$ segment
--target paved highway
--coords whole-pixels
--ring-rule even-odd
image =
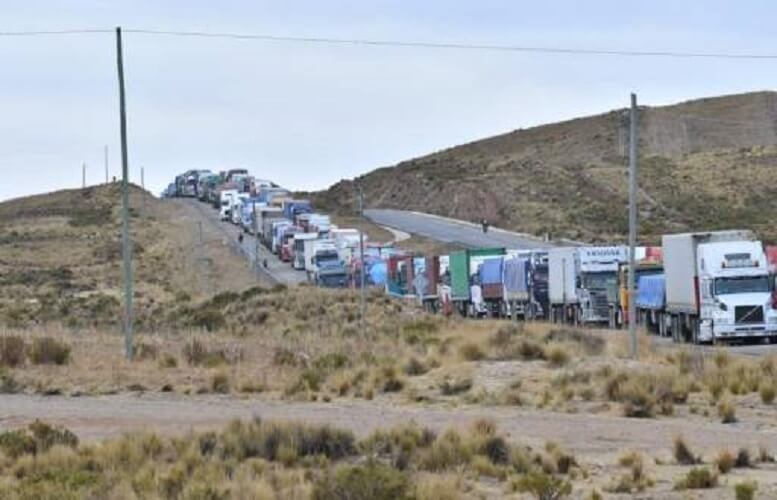
[[[206,204],[193,199],[183,199],[185,203],[193,207],[201,216],[204,222],[215,225],[231,245],[239,246],[250,263],[256,262],[255,251],[257,247],[255,237],[249,234],[244,234],[242,245],[238,244],[238,235],[243,231],[237,226],[220,220],[218,211],[214,210]],[[304,272],[295,270],[287,263],[281,261],[265,247],[261,243],[258,247],[259,262],[267,266],[261,265],[259,269],[262,274],[272,282],[287,284],[298,284],[306,281],[306,276]]]
[[[504,247],[518,249],[530,249],[554,246],[552,242],[546,242],[527,234],[523,234],[490,227],[487,233],[483,233],[481,225],[417,212],[387,209],[364,209],[365,216],[374,222],[378,224],[446,243],[453,243],[467,248],[488,247]]]

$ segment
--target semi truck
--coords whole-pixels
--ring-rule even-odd
[[[608,247],[567,247],[551,248],[548,253],[549,296],[551,321],[556,323],[585,324],[597,323],[610,324],[616,312],[612,305],[618,292],[617,277],[619,265],[626,261],[627,249],[621,245]]]
[[[664,235],[662,239],[666,282],[666,312],[672,337],[676,342],[683,341],[696,343],[725,341],[753,337],[771,338],[777,336],[777,307],[770,278],[768,261],[761,242],[748,230],[721,231]]]
[[[618,272],[618,293],[614,296],[615,301],[611,306],[616,310],[616,314],[611,319],[609,326],[611,328],[620,328],[628,324],[630,299],[628,287],[629,277],[630,262],[625,262],[620,264]],[[635,293],[638,292],[640,277],[648,275],[663,273],[662,251],[661,247],[651,246],[640,246],[635,248],[635,262],[636,266],[635,277]]]
[[[483,261],[489,258],[502,256],[506,253],[504,248],[483,248],[455,251],[450,253],[449,264],[450,300],[454,309],[458,311],[462,316],[478,316],[484,312],[483,307],[481,289],[479,281],[479,268]]]
[[[338,253],[334,243],[328,240],[307,240],[306,245],[310,244],[312,248],[311,264],[309,274],[311,280],[317,287],[334,288],[343,288],[347,286],[347,273],[344,264],[340,261]]]
[[[504,291],[506,312],[514,321],[519,317],[529,320],[547,317],[548,307],[548,255],[546,251],[523,251],[513,253],[504,260]]]

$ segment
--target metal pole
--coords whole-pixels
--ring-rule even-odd
[[[364,336],[365,316],[365,277],[366,271],[364,257],[364,237],[363,222],[364,218],[363,207],[363,191],[361,185],[358,186],[359,202],[359,211],[360,215],[359,226],[360,267],[360,330]]]
[[[132,294],[133,282],[131,256],[131,243],[129,237],[129,186],[126,115],[124,77],[122,47],[121,28],[117,26],[116,32],[117,67],[118,73],[120,108],[120,123],[122,170],[122,234],[123,252],[125,313],[124,317],[125,353],[128,360],[132,360],[133,354],[133,317]]]
[[[108,151],[108,147],[106,144],[104,147],[104,157],[105,179],[105,183],[108,184],[109,182],[109,168]]]
[[[635,271],[636,267],[635,250],[637,235],[637,155],[638,151],[637,144],[637,95],[632,92],[631,97],[630,122],[629,165],[629,261],[628,284],[628,312],[629,332],[631,343],[631,356],[637,358],[638,354],[637,349],[635,296]]]
[[[82,188],[86,188],[86,163],[82,163]]]

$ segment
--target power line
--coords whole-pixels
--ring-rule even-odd
[[[138,28],[123,29],[124,33],[158,36],[193,37],[278,42],[288,42],[312,44],[347,45],[460,50],[554,54],[636,57],[691,58],[712,59],[755,60],[777,60],[777,54],[740,52],[703,52],[672,50],[633,50],[530,46],[487,44],[476,44],[460,42],[442,42],[416,41],[301,36],[288,36],[261,34],[218,32],[161,30]],[[71,30],[34,31],[12,31],[0,32],[0,36],[70,35],[74,34],[113,33],[112,29],[73,29]]]
[[[83,34],[106,33],[113,33],[113,29],[70,29],[66,30],[58,30],[36,31],[0,31],[0,36],[6,36],[13,37],[17,36],[21,37],[26,36],[45,36],[68,35]]]

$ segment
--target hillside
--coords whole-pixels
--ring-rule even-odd
[[[458,146],[368,173],[356,180],[362,182],[369,207],[411,209],[473,221],[486,218],[498,226],[539,235],[546,233],[591,241],[622,240],[627,233],[627,178],[628,110],[621,109],[598,115],[516,131]],[[767,216],[777,209],[777,188],[772,181],[772,170],[777,164],[777,92],[760,92],[696,100],[664,107],[641,107],[639,120],[641,231],[644,239],[655,241],[662,232],[691,229],[712,229],[735,226],[757,229],[766,239],[777,240],[777,225]],[[334,211],[352,211],[353,181],[341,181],[327,190],[311,195],[319,205]]]
[[[121,243],[120,192],[118,183],[43,194],[0,203],[0,325],[21,327],[49,322],[61,322],[68,326],[120,326],[121,313],[122,265]],[[206,245],[201,248],[197,245],[199,237],[196,221],[182,204],[158,200],[133,185],[130,197],[136,308],[138,327],[152,327],[159,323],[171,304],[208,297],[220,291],[245,288],[256,283],[243,260],[232,256],[217,234],[205,234]]]

